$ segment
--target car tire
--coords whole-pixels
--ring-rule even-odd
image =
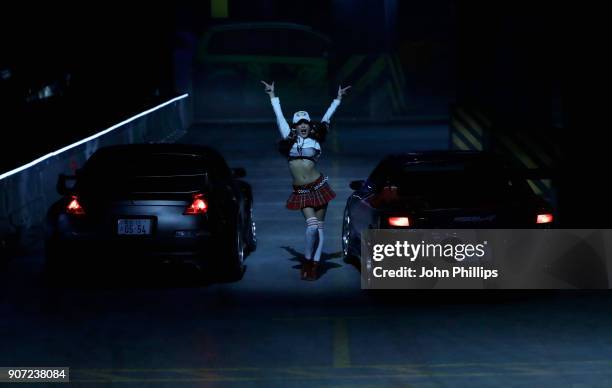
[[[348,263],[352,263],[357,261],[357,257],[351,253],[350,248],[352,241],[350,222],[350,215],[347,206],[344,211],[343,217],[342,230],[341,240],[342,246],[342,254],[344,262]]]
[[[220,266],[220,276],[221,280],[231,282],[240,280],[244,273],[244,261],[246,248],[241,227],[235,227],[231,233],[230,238],[226,240],[225,248],[221,250],[225,252],[220,259],[224,262]]]
[[[249,205],[249,214],[247,218],[246,227],[247,228],[246,233],[246,244],[248,252],[250,253],[255,251],[257,247],[256,225],[254,220],[252,202]]]

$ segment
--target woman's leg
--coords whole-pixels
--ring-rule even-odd
[[[323,228],[327,207],[327,205],[324,206],[315,210],[315,215],[318,221],[317,225],[318,239],[317,247],[314,254],[314,260],[318,262],[321,257],[324,239]]]
[[[317,236],[318,234],[318,220],[315,214],[314,208],[308,207],[302,209],[302,211],[306,221],[306,242],[304,254],[306,260],[310,260],[313,258],[313,254],[315,250]]]
[[[302,209],[302,212],[305,218],[306,219],[314,217],[316,217],[315,209],[311,207],[306,207]]]
[[[327,207],[328,206],[327,204],[319,208],[316,208],[315,212],[315,216],[316,216],[318,220],[323,222],[325,218]]]

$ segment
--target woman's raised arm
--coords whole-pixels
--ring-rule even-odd
[[[329,108],[327,110],[321,121],[327,123],[329,123],[338,106],[340,105],[342,97],[346,94],[348,89],[352,87],[350,86],[346,86],[348,87],[343,88],[339,85],[337,97],[333,101]]]
[[[265,87],[265,92],[269,95],[274,112],[276,116],[277,124],[280,132],[283,139],[287,138],[290,132],[290,128],[283,114],[280,104],[279,98],[275,96],[274,89],[274,82],[269,84],[261,80]]]

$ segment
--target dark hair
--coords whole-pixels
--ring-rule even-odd
[[[329,123],[327,122],[315,122],[311,123],[311,132],[310,137],[314,138],[316,140],[321,144],[325,142],[327,134],[329,130]]]
[[[310,124],[311,128],[309,136],[321,144],[325,142],[328,130],[329,130],[329,123],[325,122],[312,122],[311,120]],[[278,142],[278,151],[284,156],[288,156],[291,149],[296,141],[298,136],[296,131],[291,131],[287,138],[283,139]]]

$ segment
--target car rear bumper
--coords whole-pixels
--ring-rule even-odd
[[[113,237],[109,238],[103,238],[85,235],[59,236],[47,240],[47,255],[54,260],[75,265],[83,264],[110,265],[145,265],[166,262],[189,263],[201,266],[214,260],[217,247],[214,243],[209,232],[199,232],[199,236],[160,239],[132,237],[126,238]]]

